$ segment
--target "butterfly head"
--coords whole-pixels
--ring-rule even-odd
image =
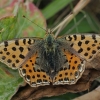
[[[55,46],[55,39],[53,34],[52,33],[48,33],[48,35],[47,33],[44,39],[45,45],[46,46],[44,46],[47,52],[54,52],[56,44]]]

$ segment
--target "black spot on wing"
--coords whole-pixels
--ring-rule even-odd
[[[69,81],[69,78],[67,77],[63,79],[66,81]]]
[[[4,41],[4,46],[7,47],[8,46],[8,42],[6,41]]]
[[[0,50],[0,54],[3,54],[2,50],[1,52]]]
[[[16,51],[16,47],[12,47],[12,50],[15,51]]]
[[[68,73],[68,72],[66,72],[65,74],[67,77]]]
[[[33,70],[29,69],[29,72],[32,73],[32,71]]]
[[[7,48],[4,48],[4,51],[7,51]]]
[[[38,73],[37,75],[38,79],[40,76]]]
[[[47,82],[47,80],[45,79],[43,79],[43,82]]]
[[[97,43],[97,40],[94,40],[94,43]]]
[[[86,40],[85,43],[86,44],[87,44],[91,41]]]
[[[12,67],[16,67],[14,62],[12,65]]]
[[[41,83],[43,81],[41,79],[37,79],[37,83]]]
[[[84,52],[83,51],[83,49],[81,47],[78,51],[78,53]]]
[[[84,40],[85,38],[85,36],[83,35],[81,35],[81,40]]]
[[[23,39],[23,43],[26,44],[26,39]]]
[[[40,65],[36,62],[35,63],[36,65]]]
[[[39,68],[38,70],[37,68],[37,72],[40,72]]]
[[[82,44],[82,42],[80,40],[78,43],[78,46],[81,46]]]
[[[28,48],[28,52],[29,51],[32,49]]]
[[[7,58],[4,56],[2,56],[2,60],[5,60]]]
[[[87,47],[88,52],[91,48],[89,47]]]
[[[32,78],[34,79],[35,77],[33,74]]]
[[[69,46],[73,47],[74,44],[73,43]]]
[[[66,66],[64,69],[65,70],[67,70]]]
[[[98,46],[97,48],[99,51],[100,47],[100,46]]]
[[[26,58],[25,57],[25,56],[21,54],[18,56],[22,59]]]
[[[17,58],[16,63],[19,63],[19,60]]]
[[[26,73],[26,69],[22,69],[22,73],[26,74],[24,73]]]
[[[8,59],[7,62],[10,63],[13,61],[10,59]]]
[[[62,74],[60,74],[59,77],[62,77]]]
[[[67,58],[64,62],[64,64],[68,62]]]
[[[77,61],[74,61],[75,64],[77,64]]]
[[[15,45],[19,45],[19,40],[15,40]]]
[[[76,39],[77,41],[77,36],[75,35],[73,35],[75,41]]]
[[[26,77],[29,81],[30,79],[30,75],[26,75]]]
[[[29,39],[28,44],[31,44],[31,39]]]
[[[10,52],[6,52],[6,55],[10,55]]]
[[[88,53],[85,53],[84,56],[88,56]]]
[[[32,60],[29,61],[32,62]]]
[[[72,69],[75,70],[75,67],[73,65]]]
[[[35,68],[33,66],[33,71],[36,72]]]
[[[68,36],[70,42],[72,39],[72,37]]]
[[[24,48],[23,47],[19,47],[20,52],[23,52]]]
[[[45,72],[42,68],[41,71],[41,72]]]
[[[89,56],[89,60],[90,59],[94,56]]]
[[[45,74],[44,76],[43,74],[43,78],[46,78]]]
[[[27,64],[24,66],[29,67],[29,65]]]
[[[93,47],[97,45],[96,44],[92,44]]]
[[[12,55],[12,58],[16,58],[16,55]]]
[[[95,54],[97,52],[94,50],[93,49],[92,54]]]

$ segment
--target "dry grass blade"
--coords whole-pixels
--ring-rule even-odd
[[[64,20],[58,25],[52,29],[52,33],[53,32],[58,29],[58,30],[55,35],[55,37],[57,37],[61,29],[65,27],[64,26],[68,24],[81,10],[92,0],[80,0],[76,6],[74,7],[73,12],[66,16]]]

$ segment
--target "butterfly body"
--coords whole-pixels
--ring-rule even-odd
[[[51,82],[53,85],[66,84],[70,84],[68,85],[74,84],[80,79],[85,69],[85,62],[88,61],[92,60],[95,55],[99,52],[100,48],[100,36],[98,35],[68,35],[56,38],[55,38],[53,34],[49,33],[42,39],[43,38],[36,38],[32,37],[27,38],[17,39],[5,41],[0,43],[0,61],[4,63],[9,67],[13,69],[18,69],[20,74],[29,85],[33,87],[44,85],[49,85]]]
[[[41,70],[42,69],[53,79],[56,74],[57,74],[61,67],[62,68],[64,64],[64,63],[66,60],[66,59],[63,52],[61,52],[60,47],[60,45],[56,39],[55,40],[53,34],[49,34],[45,37],[47,38],[44,38],[43,42],[39,48],[40,48],[40,49],[39,53],[41,58],[40,59],[40,64],[39,65],[41,66]]]

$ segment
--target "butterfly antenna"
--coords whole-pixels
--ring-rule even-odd
[[[25,16],[23,14],[24,19],[25,18],[34,24],[42,29],[47,32],[47,30],[45,30],[45,29],[41,27],[37,24],[32,21]]]

